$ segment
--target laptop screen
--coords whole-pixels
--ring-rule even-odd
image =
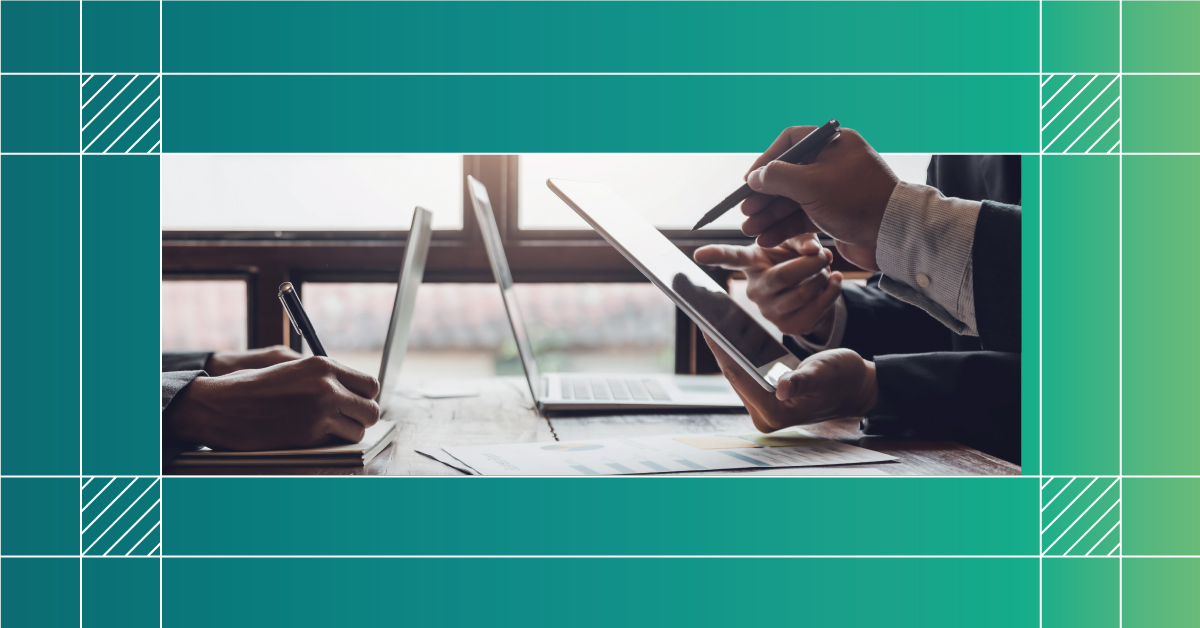
[[[485,246],[496,280],[500,287],[503,300],[513,331],[516,344],[534,400],[538,401],[542,398],[541,377],[537,367],[532,348],[515,293],[514,283],[504,250],[499,230],[494,215],[486,187],[474,177],[468,176],[468,189],[484,241]]]
[[[431,227],[432,213],[424,208],[416,207],[410,229],[403,262],[399,277],[394,305],[384,348],[379,374],[381,416],[385,416],[395,394],[401,365],[406,352],[418,289],[422,281],[431,239]]]

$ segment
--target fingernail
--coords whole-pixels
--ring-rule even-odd
[[[747,178],[747,183],[752,189],[757,190],[761,189],[762,185],[762,174],[765,167],[761,167],[751,172]]]

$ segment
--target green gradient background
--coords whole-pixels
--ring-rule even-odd
[[[1118,369],[1119,333],[1119,161],[1117,156],[1048,156],[1043,157],[1043,331],[1043,415],[1042,419],[1043,473],[1050,475],[1085,475],[1116,474],[1119,470]]]
[[[60,392],[79,390],[79,373],[72,360],[78,353],[78,339],[61,331],[79,329],[79,294],[74,285],[79,266],[79,192],[77,184],[61,183],[80,180],[77,156],[22,156],[4,155],[0,160],[0,264],[4,270],[0,300],[9,304],[0,320],[0,339],[8,357],[0,387],[0,416],[4,417],[0,451],[0,470],[4,475],[75,474],[79,473],[79,400],[77,395],[64,395]],[[55,448],[28,447],[29,442],[54,442]],[[50,225],[57,237],[30,237],[45,230]],[[12,93],[5,91],[5,116]],[[33,268],[37,272],[13,272]],[[69,278],[64,288],[61,278]]]
[[[306,625],[372,620],[480,623],[479,608],[497,625],[627,625],[644,618],[666,624],[725,625],[787,621],[817,625],[1035,625],[1041,596],[1044,626],[1113,626],[1118,592],[1127,626],[1192,626],[1200,612],[1200,558],[1046,559],[1039,592],[1034,478],[943,479],[915,478],[606,479],[585,494],[580,480],[374,478],[243,480],[171,478],[164,484],[165,550],[213,554],[287,551],[538,552],[997,553],[1015,558],[691,559],[393,559],[167,558],[163,574],[165,624]],[[1037,152],[1039,76],[628,77],[166,77],[166,148],[176,151],[758,151],[787,124],[836,118],[864,132],[880,150],[902,152]],[[1038,2],[409,4],[167,2],[163,8],[165,71],[722,72],[1039,72]],[[1188,270],[1196,204],[1197,157],[1047,157],[1041,177],[1025,158],[1025,348],[1036,349],[1037,216],[1044,222],[1044,369],[1023,367],[1025,473],[1118,473],[1117,276],[1125,271],[1124,472],[1197,474],[1193,318]],[[78,474],[78,405],[74,339],[52,330],[78,327],[78,293],[46,291],[47,279],[72,279],[78,264],[78,157],[5,157],[0,162],[8,363],[0,470],[6,473]],[[10,625],[79,626],[80,575],[86,625],[154,625],[157,609],[156,560],[75,559],[9,557],[20,552],[76,552],[76,478],[0,480],[3,509],[0,620]],[[1044,72],[1114,72],[1117,50],[1127,72],[1200,72],[1197,2],[1047,2],[1042,42]],[[90,171],[112,177],[84,189],[84,262],[141,265],[158,255],[140,226],[152,197],[153,158]],[[1123,151],[1200,152],[1200,76],[1125,76],[1122,81]],[[1122,482],[1123,552],[1150,555],[1200,552],[1200,479],[1127,478]],[[78,149],[76,76],[0,78],[0,150],[70,153]],[[0,2],[0,68],[5,72],[76,72],[79,68],[79,3]],[[157,3],[87,3],[82,64],[90,72],[148,72],[157,67]],[[148,407],[119,414],[94,386],[83,397],[87,472],[152,472],[157,445],[107,435],[158,420]],[[85,329],[85,385],[108,365],[151,368],[147,342],[127,342],[104,355]],[[128,211],[127,251],[96,246],[106,216]],[[1045,468],[1036,465],[1037,377],[1044,379]],[[130,272],[115,275],[113,288],[131,296],[157,280]],[[31,438],[53,438],[63,446],[49,453],[20,446]],[[58,319],[24,313],[19,304],[34,298]],[[1118,218],[1118,162],[1124,163],[1124,225]],[[1116,247],[1121,226],[1128,245],[1122,269]],[[1114,13],[1123,27],[1124,46],[1115,45]],[[32,254],[42,262],[33,273],[20,264]],[[103,297],[85,284],[84,306]],[[33,238],[51,224],[62,237]],[[1045,187],[1044,204],[1033,201],[1038,179]]]
[[[121,372],[124,376],[117,381],[104,377],[83,377],[83,474],[156,475],[160,465],[158,399],[142,392],[153,387],[155,373],[160,370],[157,335],[146,332],[158,329],[158,290],[161,276],[156,264],[145,263],[158,258],[159,157],[126,155],[83,157],[83,363],[85,373]],[[121,351],[110,350],[115,339],[119,339]]]
[[[1034,76],[557,76],[166,76],[163,85],[164,114],[170,118],[170,130],[162,138],[167,152],[761,152],[782,129],[793,124],[838,118],[844,126],[860,130],[881,152],[1037,152],[1038,77]],[[944,93],[955,93],[979,106],[964,107],[961,100],[945,100]]]
[[[164,70],[174,72],[873,72],[1038,72],[1037,2],[782,3],[778,2],[560,2],[405,2],[401,3],[273,2],[238,2],[216,10],[202,2],[168,2],[164,4]],[[969,28],[973,41],[1004,41],[1004,46],[963,45],[946,55],[944,43],[933,37],[913,37],[917,33],[953,32]]]
[[[748,626],[761,625],[958,627],[968,616],[973,627],[1033,626],[1037,621],[1037,559],[928,558],[784,559],[742,558],[714,559],[450,559],[446,560],[337,558],[317,559],[166,559],[164,563],[163,608],[196,609],[218,598],[224,626],[305,625],[374,625],[400,622],[406,625],[480,625],[479,609],[487,609],[487,625],[602,627],[621,626]],[[201,612],[184,612],[172,617],[174,627],[209,626],[213,617]],[[328,584],[320,596],[299,597],[317,580]],[[862,597],[858,603],[843,606],[829,601],[847,599],[849,590]],[[915,587],[896,586],[898,578],[921,584]]]
[[[749,482],[736,478],[547,478],[470,480],[466,478],[276,478],[202,479],[176,477],[164,479],[163,498],[172,521],[170,534],[163,534],[165,555],[475,555],[780,555],[1028,555],[1037,553],[1037,478],[805,478],[760,478]],[[346,529],[346,520],[366,524]]]
[[[1200,325],[1196,325],[1200,300],[1190,275],[1196,265],[1196,234],[1200,232],[1200,204],[1196,180],[1200,169],[1200,156],[1128,156],[1124,158],[1123,199],[1125,240],[1128,244],[1124,262],[1124,327],[1126,331],[1125,356],[1127,367],[1124,372],[1124,410],[1123,439],[1125,472],[1132,474],[1200,475],[1200,457],[1196,454],[1200,440],[1200,423],[1197,419],[1196,389],[1200,376]]]

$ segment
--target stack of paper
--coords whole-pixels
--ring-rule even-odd
[[[756,468],[778,468],[869,463],[896,460],[893,456],[812,436],[799,430],[792,429],[768,435],[687,434],[683,435],[563,442],[461,447],[447,447],[441,450],[418,452],[466,473],[480,475],[613,475],[665,473]]]
[[[175,462],[175,466],[364,466],[390,444],[396,432],[394,421],[381,421],[367,429],[361,443],[306,449],[242,452],[236,451],[214,451],[208,448],[181,454]]]

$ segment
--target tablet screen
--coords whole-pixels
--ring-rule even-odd
[[[728,295],[724,289],[654,227],[606,186],[595,183],[552,179],[552,189],[557,188],[569,203],[602,234],[640,264],[644,273],[650,275],[660,287],[688,305],[723,336],[725,340],[756,367],[761,367],[788,355],[788,351],[748,313]]]

